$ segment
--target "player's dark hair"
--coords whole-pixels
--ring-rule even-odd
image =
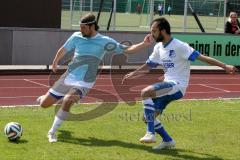
[[[152,21],[151,25],[155,22],[159,23],[158,24],[158,26],[159,30],[161,30],[165,29],[167,34],[171,35],[169,34],[171,34],[171,30],[170,25],[166,18],[160,17],[162,18],[157,18]]]
[[[89,13],[85,15],[81,18],[81,19],[80,23],[83,24],[85,24],[89,26],[95,25],[95,30],[98,31],[99,27],[97,24],[96,20],[95,15],[94,15],[90,13]]]

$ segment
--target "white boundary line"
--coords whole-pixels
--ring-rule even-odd
[[[240,100],[240,96],[239,98],[219,98],[203,99],[181,99],[176,101],[210,101],[221,100],[219,101],[223,100],[221,101],[228,100]],[[10,105],[8,106],[0,106],[0,108],[10,108],[23,107],[21,108],[30,107],[37,107],[41,108],[40,107],[39,105]],[[132,102],[141,103],[141,101],[121,101],[119,102],[105,102],[103,103],[109,104],[116,103],[123,104],[128,102],[128,103]],[[85,104],[89,105],[100,104],[104,102],[90,102],[88,103],[79,103],[81,104]]]
[[[12,99],[27,98],[36,98],[39,96],[10,96],[8,97],[0,97],[0,99]],[[200,92],[191,92],[189,91],[185,93],[188,94],[197,94],[202,93],[200,94],[213,93],[217,94],[220,93],[218,94],[227,93],[225,92],[220,90],[221,91],[216,91]],[[119,94],[117,93],[111,95],[117,96],[124,95],[135,94],[139,94],[137,90],[136,93],[120,93]],[[107,93],[105,94],[91,94],[91,96],[105,95],[109,95],[110,93],[109,94]],[[240,93],[240,91],[228,91],[230,92],[226,92],[228,93]],[[240,95],[239,96],[240,98]]]

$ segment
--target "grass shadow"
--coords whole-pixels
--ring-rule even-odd
[[[100,139],[93,137],[85,138],[81,138],[73,137],[69,131],[61,130],[60,129],[60,133],[58,137],[59,141],[65,143],[69,143],[86,146],[103,147],[110,147],[117,146],[130,149],[146,151],[152,153],[162,155],[170,156],[173,158],[181,158],[185,160],[222,160],[224,159],[217,156],[216,156],[204,153],[196,152],[189,150],[174,148],[176,149],[157,150],[153,150],[151,146],[141,145],[143,144],[128,143],[123,141],[115,140],[106,140]]]
[[[28,141],[24,139],[20,139],[20,140],[13,141],[9,141],[9,143],[18,144],[23,144],[28,143]]]

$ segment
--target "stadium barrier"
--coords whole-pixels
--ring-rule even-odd
[[[63,45],[66,40],[75,30],[47,29],[19,28],[0,28],[0,65],[44,65],[48,66],[52,64],[52,61],[59,47]],[[227,34],[187,33],[173,33],[173,36],[181,40],[188,42],[192,47],[206,55],[213,57],[222,61],[226,63],[234,65],[239,66],[240,62],[240,45],[239,36],[231,35]],[[113,66],[117,66],[120,68],[124,66],[135,66],[144,63],[153,50],[153,45],[141,51],[137,54],[129,55],[126,57],[123,55],[114,56],[113,60],[111,54],[106,55],[103,59],[103,65],[106,66],[112,65]],[[148,32],[112,31],[107,32],[103,30],[102,34],[109,36],[115,39],[120,42],[125,43],[131,44],[137,43],[142,41],[144,37]],[[204,66],[205,64],[198,62],[194,62],[193,65]]]

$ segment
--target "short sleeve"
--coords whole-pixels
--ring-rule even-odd
[[[75,38],[76,36],[74,35],[78,34],[76,32],[72,34],[68,39],[63,46],[67,51],[71,51],[71,50],[75,49],[75,43],[74,45]]]
[[[160,55],[158,49],[158,45],[155,45],[154,49],[152,53],[149,57],[147,61],[146,62],[147,65],[152,68],[156,68],[159,64],[160,65],[161,60],[160,59]]]
[[[200,54],[201,53],[195,50],[190,46],[186,43],[183,43],[182,45],[178,47],[178,50],[180,54],[181,54],[184,59],[191,61],[195,61],[196,59]]]
[[[108,40],[104,47],[104,50],[108,53],[120,54],[124,53],[124,51],[129,47],[125,45],[120,43],[113,39],[109,37],[107,37]]]

